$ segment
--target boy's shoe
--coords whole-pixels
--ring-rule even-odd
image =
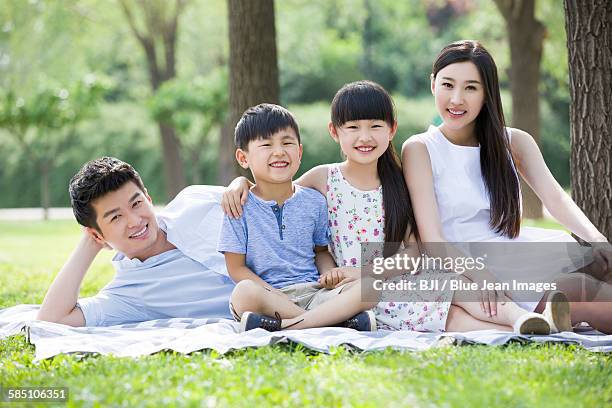
[[[338,325],[340,327],[344,327],[353,329],[359,331],[377,331],[376,321],[374,313],[370,310],[360,313],[347,320],[343,322]]]
[[[549,335],[551,331],[550,325],[547,319],[543,315],[536,313],[526,313],[519,318],[514,324],[514,333],[518,334],[522,334]]]
[[[272,317],[252,312],[244,312],[241,317],[240,322],[240,332],[242,332],[258,328],[261,328],[268,331],[281,331],[281,316],[277,313],[275,317]]]
[[[542,314],[549,321],[551,329],[551,333],[555,333],[567,331],[574,331],[571,323],[570,306],[566,295],[560,291],[551,291],[548,295],[545,308]]]

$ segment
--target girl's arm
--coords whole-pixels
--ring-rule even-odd
[[[224,212],[230,217],[239,218],[242,214],[242,209],[247,199],[249,190],[254,184],[249,181],[246,177],[240,176],[232,181],[223,194],[221,205]],[[309,170],[293,182],[301,186],[315,189],[324,195],[326,194],[327,176],[327,165],[319,165]]]
[[[512,129],[511,150],[519,172],[540,199],[552,216],[569,230],[587,242],[607,242],[606,237],[601,234],[555,179],[548,168],[538,147],[531,135],[519,129]]]
[[[314,189],[318,191],[325,196],[327,187],[327,181],[328,165],[319,165],[309,170],[296,180],[294,182],[300,186]]]

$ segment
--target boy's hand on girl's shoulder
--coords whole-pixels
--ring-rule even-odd
[[[361,275],[360,268],[350,267],[337,267],[329,270],[320,276],[319,282],[323,288],[329,289],[333,289],[341,286],[352,281],[360,279]]]
[[[221,205],[224,212],[228,217],[239,218],[242,214],[242,210],[247,200],[249,189],[249,185],[248,180],[244,177],[238,177],[232,181],[228,187],[225,190],[222,197]]]

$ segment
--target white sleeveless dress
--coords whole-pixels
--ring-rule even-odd
[[[343,176],[338,163],[328,165],[328,172],[326,196],[328,207],[331,252],[338,266],[348,266],[357,267],[361,265],[361,243],[372,242],[384,242],[384,213],[382,191],[382,186],[374,190],[366,191],[360,190],[351,185]],[[444,332],[453,291],[448,290],[432,292],[423,290],[409,293],[410,301],[381,302],[373,309],[377,319],[378,328],[392,330],[409,330],[435,332]],[[443,279],[439,274],[428,270],[432,279]],[[397,279],[412,279],[409,275]],[[381,255],[372,252],[372,257]],[[371,263],[372,259],[363,261]],[[402,299],[406,298],[402,292]]]
[[[443,233],[446,241],[458,243],[485,242],[514,242],[518,243],[549,242],[565,242],[571,245],[556,245],[549,251],[542,251],[542,247],[537,245],[505,246],[497,246],[506,254],[496,254],[494,264],[488,264],[490,270],[499,278],[505,279],[511,277],[525,280],[545,267],[551,277],[562,272],[572,272],[590,263],[589,256],[585,251],[574,253],[576,241],[568,234],[562,231],[522,226],[518,238],[512,239],[495,232],[490,226],[490,202],[480,165],[480,147],[460,146],[449,141],[436,126],[430,126],[425,133],[413,136],[426,145],[432,166],[434,192]],[[516,302],[528,310],[534,310],[538,302],[533,299],[529,302]],[[517,261],[520,257],[523,261],[518,268]],[[508,128],[507,132],[509,139],[511,134]],[[529,269],[538,267],[538,271]],[[520,254],[515,251],[520,247]]]

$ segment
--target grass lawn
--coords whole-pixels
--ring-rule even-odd
[[[503,347],[468,346],[439,348],[417,353],[388,350],[383,352],[355,353],[339,348],[329,355],[314,353],[299,346],[287,345],[245,350],[223,356],[207,351],[184,355],[168,352],[136,359],[92,356],[65,355],[33,364],[34,350],[20,335],[0,341],[0,385],[6,387],[58,386],[69,387],[69,406],[158,406],[162,405],[215,406],[244,406],[255,407],[267,405],[295,406],[448,406],[457,407],[480,406],[486,407],[501,406],[602,407],[612,405],[612,355],[588,352],[575,346],[540,346],[515,344]],[[22,303],[40,303],[55,274],[78,240],[79,230],[72,221],[46,222],[0,222],[0,308]],[[113,275],[109,261],[111,253],[107,251],[95,262],[82,287],[83,296],[94,295]],[[15,403],[0,402],[0,406],[21,406]],[[537,223],[551,228],[556,225]]]

